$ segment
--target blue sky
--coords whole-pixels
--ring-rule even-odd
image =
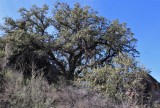
[[[81,3],[81,5],[87,5],[91,6],[94,10],[98,11],[100,15],[105,17],[111,20],[118,19],[122,22],[126,22],[127,23],[127,27],[131,28],[132,32],[135,34],[135,38],[138,39],[137,48],[140,53],[140,57],[137,60],[143,65],[152,71],[151,74],[154,77],[159,81],[160,81],[160,0],[0,0],[0,23],[4,22],[3,21],[2,18],[6,16],[9,16],[14,18],[18,18],[20,16],[17,12],[18,9],[22,7],[29,8],[34,4],[41,6],[45,4],[49,5],[52,9],[54,3],[58,1],[63,2],[65,2],[73,6],[74,3],[77,2]]]

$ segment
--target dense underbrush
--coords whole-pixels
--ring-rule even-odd
[[[33,73],[31,79],[24,80],[22,74],[21,74],[17,72],[12,72],[12,70],[8,70],[0,74],[0,82],[1,86],[0,91],[0,108],[147,108],[145,107],[151,108],[158,108],[158,104],[156,104],[156,101],[152,106],[144,105],[137,105],[135,101],[130,103],[129,99],[125,98],[119,98],[122,100],[116,100],[108,95],[102,92],[90,89],[89,87],[78,86],[73,83],[69,85],[65,83],[64,83],[63,79],[56,84],[53,84],[49,85],[47,81],[40,75],[37,77],[35,77],[35,73],[34,75]]]

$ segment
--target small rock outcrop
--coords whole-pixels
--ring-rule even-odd
[[[126,95],[129,97],[130,101],[136,101],[134,100],[138,101],[137,100],[140,102],[141,101],[137,99],[141,99],[142,100],[144,104],[148,104],[149,102],[152,103],[155,101],[160,99],[160,83],[154,78],[149,74],[147,73],[144,74],[141,74],[130,83],[130,87],[131,86],[126,92]]]

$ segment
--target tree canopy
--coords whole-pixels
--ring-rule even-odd
[[[10,17],[5,17],[5,23],[0,28],[4,31],[4,35],[5,43],[9,45],[9,53],[7,58],[8,60],[8,66],[13,67],[13,65],[16,69],[20,69],[21,66],[25,67],[26,72],[30,71],[30,67],[31,63],[35,63],[38,69],[42,68],[46,69],[46,72],[50,71],[53,75],[56,74],[64,76],[65,78],[73,80],[76,75],[81,74],[82,70],[90,68],[91,69],[96,66],[102,67],[106,64],[110,64],[113,58],[117,56],[120,53],[124,53],[130,56],[134,57],[139,54],[136,48],[136,44],[137,40],[133,36],[133,34],[130,29],[126,25],[126,23],[121,23],[117,20],[111,21],[101,16],[95,11],[91,8],[87,6],[82,6],[78,3],[75,3],[74,7],[71,7],[67,4],[58,2],[54,7],[52,13],[49,13],[49,8],[46,4],[42,7],[38,7],[34,5],[33,7],[29,9],[21,8],[19,11],[20,15],[20,19],[14,19]]]

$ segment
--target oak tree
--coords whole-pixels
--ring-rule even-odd
[[[102,66],[105,64],[110,64],[113,58],[117,56],[120,53],[126,53],[134,57],[139,52],[135,49],[137,40],[133,36],[133,34],[130,29],[126,25],[126,23],[121,23],[117,20],[111,21],[101,16],[95,11],[91,8],[87,6],[82,6],[78,3],[75,3],[74,7],[71,7],[67,4],[58,2],[54,7],[52,13],[48,13],[50,8],[46,5],[41,8],[34,5],[33,7],[29,9],[23,8],[19,10],[20,14],[20,18],[15,20],[12,18],[5,18],[5,22],[3,26],[1,26],[1,30],[3,30],[5,34],[6,42],[10,44],[11,48],[11,52],[9,58],[10,64],[16,64],[14,63],[24,64],[25,62],[25,67],[34,57],[40,56],[40,60],[44,59],[48,65],[42,65],[45,66],[50,66],[56,68],[59,74],[64,76],[68,79],[74,79],[75,75],[81,74],[84,69],[91,69],[95,66]]]

